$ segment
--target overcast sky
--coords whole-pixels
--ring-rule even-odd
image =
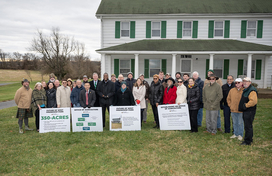
[[[26,49],[30,46],[30,43],[37,31],[39,29],[46,33],[51,31],[52,27],[59,27],[60,31],[65,35],[74,36],[74,38],[80,42],[85,43],[86,49],[92,59],[100,59],[100,55],[94,51],[100,48],[100,21],[94,16],[100,3],[100,0],[0,0],[0,48],[5,52],[18,52],[23,53],[30,52]]]

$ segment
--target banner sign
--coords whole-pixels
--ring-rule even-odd
[[[169,105],[159,105],[158,107],[158,111],[160,127],[161,130],[191,130],[190,124],[190,120],[188,106],[187,104],[179,104],[181,105],[176,104],[173,104]]]
[[[132,131],[141,130],[141,123],[140,106],[110,106],[110,130],[113,131]]]
[[[90,132],[94,131],[101,132],[103,131],[102,112],[102,108],[100,107],[94,107],[90,108],[71,108],[72,112],[72,131],[75,132]]]
[[[45,108],[40,110],[40,116],[39,133],[56,132],[70,132],[70,108]]]

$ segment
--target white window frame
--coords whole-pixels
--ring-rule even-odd
[[[180,68],[179,66],[180,70],[180,71],[182,74],[187,73],[191,76],[193,66],[193,59],[185,58],[181,58],[180,61]],[[190,60],[191,62],[191,66],[190,70],[192,70],[189,72],[183,72],[182,69],[182,61],[184,60]]]
[[[124,74],[126,74],[129,72],[131,72],[131,59],[120,59],[119,62],[119,74],[122,74],[124,75],[122,76],[127,77],[127,75],[125,76]],[[129,68],[121,68],[121,62],[124,61],[129,61]],[[121,70],[122,69],[129,69],[129,71],[127,73],[122,73]]]
[[[121,25],[120,28],[120,37],[124,38],[122,37],[126,38],[129,38],[130,36],[130,22],[128,21],[122,21],[120,25]],[[122,29],[123,24],[122,26],[123,22],[124,23],[128,23],[128,31],[128,36],[122,36],[122,30],[127,30],[127,29]]]
[[[183,21],[182,30],[182,37],[185,38],[192,38],[193,28],[192,30],[193,26],[193,21]],[[185,25],[183,24],[187,22],[190,22],[191,24],[191,33],[190,34],[192,35],[188,36],[185,36],[184,33],[184,27]]]
[[[255,79],[256,69],[256,60],[252,60],[251,67],[252,65],[251,72],[251,79]],[[247,59],[244,60],[243,71],[243,75],[246,75],[247,77]],[[254,63],[254,68],[253,65],[253,61]]]
[[[258,21],[256,20],[247,20],[247,24],[246,33],[246,38],[256,38],[257,36],[257,29]],[[253,36],[248,36],[248,30],[250,30],[251,29],[255,29],[255,35]],[[255,22],[256,23],[255,28],[249,28],[248,26],[249,22]]]
[[[218,21],[214,21],[214,38],[224,38],[224,30],[225,26],[224,21]],[[215,30],[218,30],[219,30],[222,29],[223,30],[222,35],[223,36],[215,36]],[[217,28],[217,29],[215,27],[215,23],[217,22],[222,22],[223,24],[223,28]]]
[[[214,63],[215,63],[215,61],[222,61],[222,71],[221,71],[222,76],[221,75],[219,76],[219,75],[215,75],[218,76],[219,78],[223,78],[224,75],[224,59],[214,59]],[[213,70],[220,70],[215,68],[215,64],[213,65]],[[220,77],[221,76],[221,77]]]
[[[161,72],[162,60],[163,59],[149,59],[149,76],[150,78],[154,76],[152,75],[150,75],[150,71],[151,69],[150,67],[151,63],[150,65],[151,60],[159,60],[160,61],[159,64],[160,62],[159,68],[152,68],[153,69],[159,69]],[[156,73],[159,74],[159,73],[160,72]]]
[[[160,38],[161,36],[161,21],[151,21],[151,37],[154,38]],[[153,29],[153,23],[159,23],[159,29]],[[159,36],[153,36],[153,30],[159,30]]]

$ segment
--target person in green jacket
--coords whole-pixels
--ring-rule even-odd
[[[215,135],[217,131],[217,122],[218,110],[220,110],[220,102],[223,97],[222,93],[222,89],[221,86],[215,81],[219,78],[216,75],[212,74],[208,77],[208,80],[211,82],[205,86],[203,92],[203,101],[204,107],[206,110],[206,123],[207,131],[203,131],[206,133],[210,133],[213,135]]]

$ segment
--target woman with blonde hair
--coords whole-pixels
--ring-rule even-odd
[[[146,96],[146,89],[145,85],[144,85],[142,80],[139,77],[134,84],[132,91],[133,96],[135,100],[136,104],[139,104],[141,109],[141,124],[142,126],[143,116],[143,112],[146,107],[145,94]]]
[[[36,128],[39,133],[39,117],[40,111],[42,108],[46,108],[47,104],[47,99],[46,92],[43,87],[41,83],[39,82],[38,81],[35,85],[34,89],[32,93],[32,100],[31,104],[33,112],[35,113],[36,121]]]

